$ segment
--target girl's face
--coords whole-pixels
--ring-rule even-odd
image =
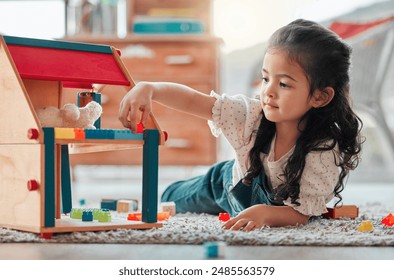
[[[267,119],[278,124],[281,123],[291,123],[297,126],[301,117],[312,108],[311,99],[309,95],[310,87],[308,79],[300,66],[296,63],[290,61],[285,51],[277,49],[269,49],[265,55],[262,70],[262,85],[260,97],[262,108]]]

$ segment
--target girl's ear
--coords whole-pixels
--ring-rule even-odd
[[[333,98],[335,94],[335,92],[333,88],[331,87],[327,87],[323,90],[316,90],[313,95],[311,99],[311,105],[315,108],[323,107],[330,103]]]

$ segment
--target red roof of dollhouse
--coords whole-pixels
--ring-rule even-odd
[[[18,71],[21,77],[29,79],[59,81],[62,82],[64,87],[85,88],[91,88],[93,84],[97,84],[120,85],[129,86],[130,82],[117,62],[113,53],[113,48],[109,46],[69,42],[53,40],[47,40],[17,37],[7,36],[3,36]]]

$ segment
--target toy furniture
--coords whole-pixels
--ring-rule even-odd
[[[0,226],[37,233],[44,237],[60,232],[107,230],[119,228],[131,228],[142,229],[162,226],[157,221],[158,146],[164,143],[164,135],[152,114],[142,133],[134,133],[129,130],[104,128],[94,130],[42,127],[36,113],[36,109],[48,106],[60,107],[64,88],[85,89],[85,94],[80,95],[77,99],[84,99],[87,95],[96,101],[100,101],[100,94],[95,92],[96,86],[108,85],[122,87],[125,93],[134,86],[134,82],[125,67],[117,50],[109,46],[50,40],[46,40],[5,36],[0,36],[0,127],[1,131],[0,142]],[[72,210],[69,158],[69,153],[81,153],[135,148],[143,148],[143,167],[142,222],[114,219],[106,223],[84,222],[70,219],[68,214]],[[100,118],[106,118],[104,113]]]

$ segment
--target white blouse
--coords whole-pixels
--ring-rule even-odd
[[[255,139],[255,133],[251,133],[257,130],[262,116],[261,112],[262,108],[259,100],[249,98],[243,95],[230,96],[225,94],[219,96],[216,92],[211,92],[211,96],[215,96],[216,100],[212,110],[212,116],[213,120],[208,122],[213,135],[217,137],[222,133],[235,151],[235,163],[233,167],[233,185],[237,184],[244,176],[248,168],[248,154],[254,143]],[[336,157],[333,151],[322,151],[317,152],[312,152],[307,155],[304,170],[300,182],[299,206],[292,204],[290,198],[283,202],[284,204],[292,207],[302,214],[310,216],[315,215],[317,216],[327,212],[326,204],[332,200],[334,196],[334,188],[339,178],[340,168],[336,166],[335,161]],[[268,156],[262,154],[263,165],[266,173],[274,189],[278,187],[283,179],[283,169],[288,159],[293,152],[294,147],[286,154],[276,161],[274,159],[274,145],[275,141],[272,141],[271,147]]]

